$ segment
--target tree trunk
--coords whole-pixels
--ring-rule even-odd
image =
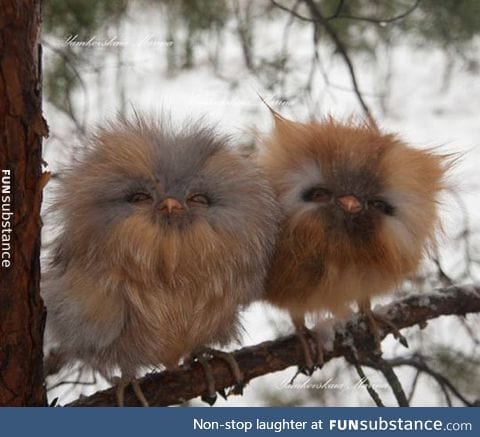
[[[40,210],[42,191],[46,178],[41,169],[41,149],[42,137],[47,135],[47,128],[41,112],[41,48],[39,42],[41,18],[41,0],[0,0],[0,143],[1,207],[0,312],[0,406],[36,406],[47,404],[43,377],[43,335],[45,312],[39,291],[40,263]]]

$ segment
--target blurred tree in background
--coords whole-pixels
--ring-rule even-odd
[[[89,38],[100,29],[112,23],[116,23],[125,15],[127,8],[128,0],[102,0],[98,1],[92,0],[48,0],[44,2],[44,32],[58,36],[62,38],[66,35],[73,33],[78,34],[81,39]]]
[[[45,76],[45,91],[48,100],[61,110],[72,115],[71,94],[75,88],[84,86],[79,69],[98,68],[102,65],[102,55],[93,56],[77,47],[59,43],[76,36],[77,41],[87,41],[93,36],[115,35],[122,20],[128,19],[129,11],[136,11],[158,9],[164,18],[158,26],[165,40],[173,43],[166,52],[166,71],[169,76],[174,76],[183,70],[196,67],[195,52],[204,47],[211,52],[209,57],[213,70],[219,72],[226,26],[231,26],[243,56],[245,66],[265,84],[266,89],[282,94],[283,75],[290,73],[295,66],[289,64],[288,32],[293,19],[312,29],[312,57],[317,46],[330,47],[334,55],[340,49],[321,23],[315,22],[303,1],[293,0],[264,1],[240,0],[45,0],[45,37],[55,37],[57,43],[48,42],[46,46],[55,53],[49,56]],[[382,51],[394,44],[405,42],[416,45],[443,49],[447,55],[444,86],[448,86],[449,74],[455,62],[464,62],[471,69],[478,69],[478,63],[469,52],[473,45],[474,38],[479,32],[480,2],[473,0],[387,0],[323,0],[314,2],[337,36],[348,55],[366,55],[378,62],[383,62]],[[288,19],[282,34],[284,50],[280,53],[255,53],[256,30],[263,20],[282,19]],[[307,80],[302,90],[308,92],[311,85]]]
[[[166,18],[167,32],[165,36],[167,40],[173,42],[167,61],[169,74],[174,74],[178,68],[193,68],[195,65],[194,53],[197,46],[204,43],[202,38],[207,37],[209,40],[212,36],[219,41],[223,29],[229,17],[229,12],[225,0],[159,0],[160,6],[165,10]],[[178,39],[181,38],[183,32],[183,44],[178,44]],[[154,6],[157,2],[151,0],[151,6]]]
[[[43,31],[44,35],[50,36],[65,42],[70,38],[80,41],[87,41],[101,31],[107,31],[110,26],[117,26],[121,19],[125,17],[129,0],[46,0],[44,4],[44,24]],[[72,93],[77,86],[84,86],[79,70],[86,65],[95,66],[101,64],[101,56],[87,56],[84,50],[76,49],[68,44],[54,45],[44,39],[43,43],[55,56],[48,56],[44,76],[44,83],[46,99],[59,109],[75,118],[72,102]]]

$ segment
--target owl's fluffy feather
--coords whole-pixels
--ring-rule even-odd
[[[239,311],[262,293],[267,264],[274,243],[277,206],[268,184],[254,164],[228,147],[226,139],[218,136],[212,128],[196,123],[176,131],[164,123],[139,117],[133,121],[119,120],[98,131],[77,162],[63,173],[52,210],[57,214],[60,231],[53,245],[51,261],[42,281],[42,292],[48,310],[47,329],[64,354],[73,359],[81,359],[108,376],[117,366],[125,377],[134,377],[139,367],[163,365],[172,368],[184,357],[200,346],[227,343],[235,339],[239,331]],[[210,207],[186,208],[184,213],[172,218],[158,214],[158,203],[168,195],[183,202],[190,194],[198,192],[208,196],[211,201]],[[148,192],[152,198],[150,202],[129,203],[127,199],[135,192]]]
[[[288,310],[294,320],[302,320],[307,313],[331,312],[336,315],[344,315],[351,303],[365,301],[371,297],[389,292],[404,278],[415,273],[424,254],[434,242],[438,223],[438,196],[444,186],[448,160],[428,150],[419,150],[408,146],[395,135],[382,133],[375,127],[368,124],[351,122],[342,123],[330,118],[317,122],[305,123],[293,122],[274,112],[275,126],[272,134],[266,141],[260,160],[271,180],[284,213],[280,236],[267,282],[265,299],[278,307]],[[354,195],[366,206],[359,214],[347,214],[334,201],[344,195]],[[331,201],[320,204],[306,201],[303,194],[312,187],[322,187],[332,194]],[[388,215],[375,207],[377,199],[393,210]]]

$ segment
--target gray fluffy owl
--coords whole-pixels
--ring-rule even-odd
[[[122,405],[124,385],[134,381],[140,368],[160,365],[171,368],[206,345],[224,345],[237,338],[239,331],[239,312],[248,304],[261,296],[268,262],[274,242],[278,210],[272,191],[253,162],[228,147],[226,140],[201,123],[194,123],[177,131],[166,123],[138,116],[132,121],[118,120],[99,130],[73,165],[63,173],[52,209],[58,215],[59,233],[54,242],[49,265],[42,279],[42,293],[48,310],[47,331],[63,355],[70,360],[81,360],[108,377],[118,368],[122,373],[117,394]],[[147,403],[138,386],[133,386],[141,403]]]

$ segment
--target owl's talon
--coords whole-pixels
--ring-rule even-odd
[[[237,395],[243,395],[243,390],[245,386],[243,375],[238,364],[238,363],[231,353],[209,348],[204,348],[203,351],[205,353],[223,360],[227,363],[234,378],[235,384],[232,389],[228,393],[227,397],[232,394]]]
[[[110,378],[110,382],[116,385],[116,390],[117,404],[120,408],[125,406],[124,400],[125,396],[125,389],[130,383],[131,385],[136,397],[144,407],[149,407],[149,404],[137,380],[135,379],[125,378],[122,376],[121,378],[117,377]]]
[[[50,402],[48,406],[51,407],[56,407],[57,405],[57,403],[59,399],[57,396],[56,398],[55,398]]]
[[[238,383],[236,383],[229,392],[228,395],[232,395],[230,394],[237,395],[242,395],[244,394],[244,390],[245,384],[242,382]]]
[[[310,330],[303,325],[303,323],[294,322],[296,333],[301,344],[304,357],[304,365],[298,367],[299,372],[307,376],[311,376],[316,370],[321,368],[324,364],[323,351],[323,344],[316,331]],[[312,338],[316,347],[314,351],[308,340],[308,336]],[[315,362],[312,356],[312,352],[315,352]]]
[[[376,323],[381,324],[387,327],[391,330],[394,337],[396,339],[405,347],[407,348],[409,347],[408,343],[406,339],[400,332],[396,326],[391,322],[383,317],[377,314],[372,312],[373,317]]]
[[[323,341],[319,333],[315,329],[311,330],[307,330],[308,334],[311,336],[314,342],[316,349],[316,357],[314,367],[313,366],[313,371],[318,370],[322,368],[324,364],[324,346]]]
[[[207,385],[207,394],[201,397],[202,401],[207,402],[211,407],[216,401],[217,397],[215,384],[215,380],[208,359],[203,352],[199,352],[199,353],[194,355],[194,356],[198,362],[202,367],[204,371],[205,376]]]
[[[226,394],[228,393],[226,393],[224,388],[223,388],[219,390],[217,390],[217,391],[220,396],[225,400],[227,400],[228,395]]]
[[[312,376],[316,368],[315,366],[311,367],[298,366],[298,373],[300,373],[306,376]]]
[[[378,325],[373,316],[373,315],[370,310],[370,312],[365,313],[367,317],[369,328],[374,339],[375,347],[375,348],[373,352],[375,355],[382,355],[381,340],[382,342],[381,337],[379,331]]]
[[[379,327],[380,324],[386,327],[391,331],[395,339],[397,339],[404,347],[408,348],[409,346],[407,341],[405,337],[403,336],[395,325],[384,317],[379,314],[372,311],[371,306],[369,301],[368,301],[360,305],[360,309],[365,315],[371,331],[374,337],[376,348],[375,353],[381,354],[381,337]]]
[[[217,397],[216,393],[215,395],[205,395],[201,396],[201,400],[206,403],[210,406],[212,406],[216,403]]]
[[[118,407],[123,407],[124,405],[124,393],[125,387],[127,383],[124,380],[124,379],[117,376],[110,376],[112,377],[105,376],[105,378],[111,385],[115,387],[116,398]]]
[[[408,342],[404,336],[400,334],[400,335],[395,336],[398,340],[405,348],[409,348],[409,346]]]
[[[407,348],[409,347],[408,343],[406,339],[400,332],[396,326],[391,322],[388,320],[377,314],[372,312],[374,322],[378,325],[384,325],[385,326],[391,330],[394,337],[397,340],[405,347]],[[378,330],[378,326],[377,327],[376,329]]]
[[[304,326],[297,330],[297,336],[300,342],[302,348],[304,359],[304,365],[299,367],[300,372],[310,376],[314,368],[314,363],[312,357],[311,350],[306,334],[306,329]]]
[[[139,382],[136,379],[131,381],[131,384],[134,392],[137,398],[141,403],[143,407],[148,407],[150,406],[140,386]]]

